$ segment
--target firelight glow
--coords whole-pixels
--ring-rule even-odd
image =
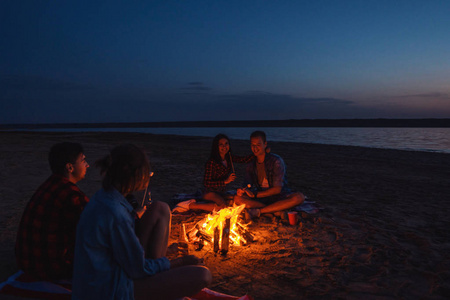
[[[240,223],[240,216],[246,205],[239,205],[241,206],[236,206],[224,208],[216,212],[207,215],[204,220],[200,221],[201,226],[206,233],[213,237],[214,235],[214,230],[217,226],[219,229],[219,238],[220,236],[219,244],[223,243],[222,242],[222,232],[226,219],[230,219],[230,240],[236,245],[240,245],[241,241],[246,244],[245,238],[238,232],[237,226],[238,223],[245,228],[246,226]]]

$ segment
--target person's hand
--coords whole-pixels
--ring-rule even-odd
[[[138,218],[140,219],[146,211],[147,210],[147,206],[145,204],[144,206],[137,209],[135,210],[137,211],[135,211]]]
[[[248,197],[253,198],[254,198],[254,193],[248,189],[247,188],[244,190]]]
[[[228,178],[224,181],[226,185],[227,184],[228,184],[232,182],[236,179],[236,175],[235,173],[231,173]]]
[[[236,195],[240,197],[244,194],[244,190],[240,188],[236,190],[238,191],[236,193],[238,194]]]
[[[187,255],[174,259],[173,258],[170,262],[171,265],[170,268],[175,268],[183,266],[194,265],[199,265],[203,264],[203,258],[199,258],[193,255]]]
[[[182,257],[183,263],[183,265],[198,265],[203,264],[203,258],[200,258],[194,255],[187,255]]]

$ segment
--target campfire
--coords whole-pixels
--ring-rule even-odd
[[[199,246],[196,248],[199,250],[206,244],[213,248],[214,252],[220,252],[225,255],[229,249],[229,245],[233,244],[238,246],[242,246],[254,241],[254,236],[248,231],[247,226],[249,224],[244,224],[241,215],[245,205],[228,207],[207,215],[206,217],[198,222],[190,229],[186,233],[187,240]]]

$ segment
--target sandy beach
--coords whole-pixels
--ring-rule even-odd
[[[249,294],[256,299],[449,299],[450,293],[450,155],[446,154],[281,142],[271,143],[268,136],[271,151],[285,158],[290,186],[302,192],[324,209],[316,214],[302,214],[298,225],[291,226],[278,217],[264,217],[249,226],[257,238],[255,242],[243,247],[233,246],[226,257],[214,254],[208,247],[196,252],[194,245],[190,245],[190,252],[203,258],[213,274],[212,290],[235,295]],[[99,171],[92,166],[95,160],[107,154],[109,149],[121,143],[134,143],[147,151],[155,173],[150,182],[153,200],[170,203],[174,194],[193,193],[202,186],[204,165],[209,155],[212,138],[155,135],[134,133],[56,133],[0,132],[0,280],[3,281],[17,270],[14,257],[15,236],[24,207],[37,187],[50,175],[47,159],[48,149],[57,142],[70,141],[80,142],[84,147],[87,159],[91,166],[85,179],[77,185],[90,197],[101,187]],[[180,222],[194,222],[199,216],[173,217],[171,240],[176,241]],[[233,152],[242,155],[250,153],[249,141],[232,141]],[[236,165],[237,176],[243,178],[243,165]]]

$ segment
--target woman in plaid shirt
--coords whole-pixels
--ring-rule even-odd
[[[207,201],[211,201],[211,203],[198,203],[193,199],[178,203],[171,213],[183,213],[190,210],[198,210],[211,211],[223,208],[227,206],[227,201],[231,202],[234,198],[234,194],[226,190],[227,185],[228,185],[236,179],[233,163],[248,163],[252,161],[256,158],[253,154],[246,156],[237,156],[231,153],[230,140],[225,134],[219,134],[214,137],[211,149],[211,154],[205,166],[204,182],[204,186],[202,198]],[[265,151],[270,154],[270,149],[268,146]]]
[[[218,134],[213,140],[210,156],[205,166],[204,183],[205,188],[204,190],[203,199],[214,202],[220,209],[226,206],[226,199],[229,199],[231,195],[226,193],[226,186],[236,179],[236,175],[234,171],[233,163],[247,163],[251,161],[255,158],[254,154],[242,157],[231,154],[230,141],[228,137],[224,134]]]

